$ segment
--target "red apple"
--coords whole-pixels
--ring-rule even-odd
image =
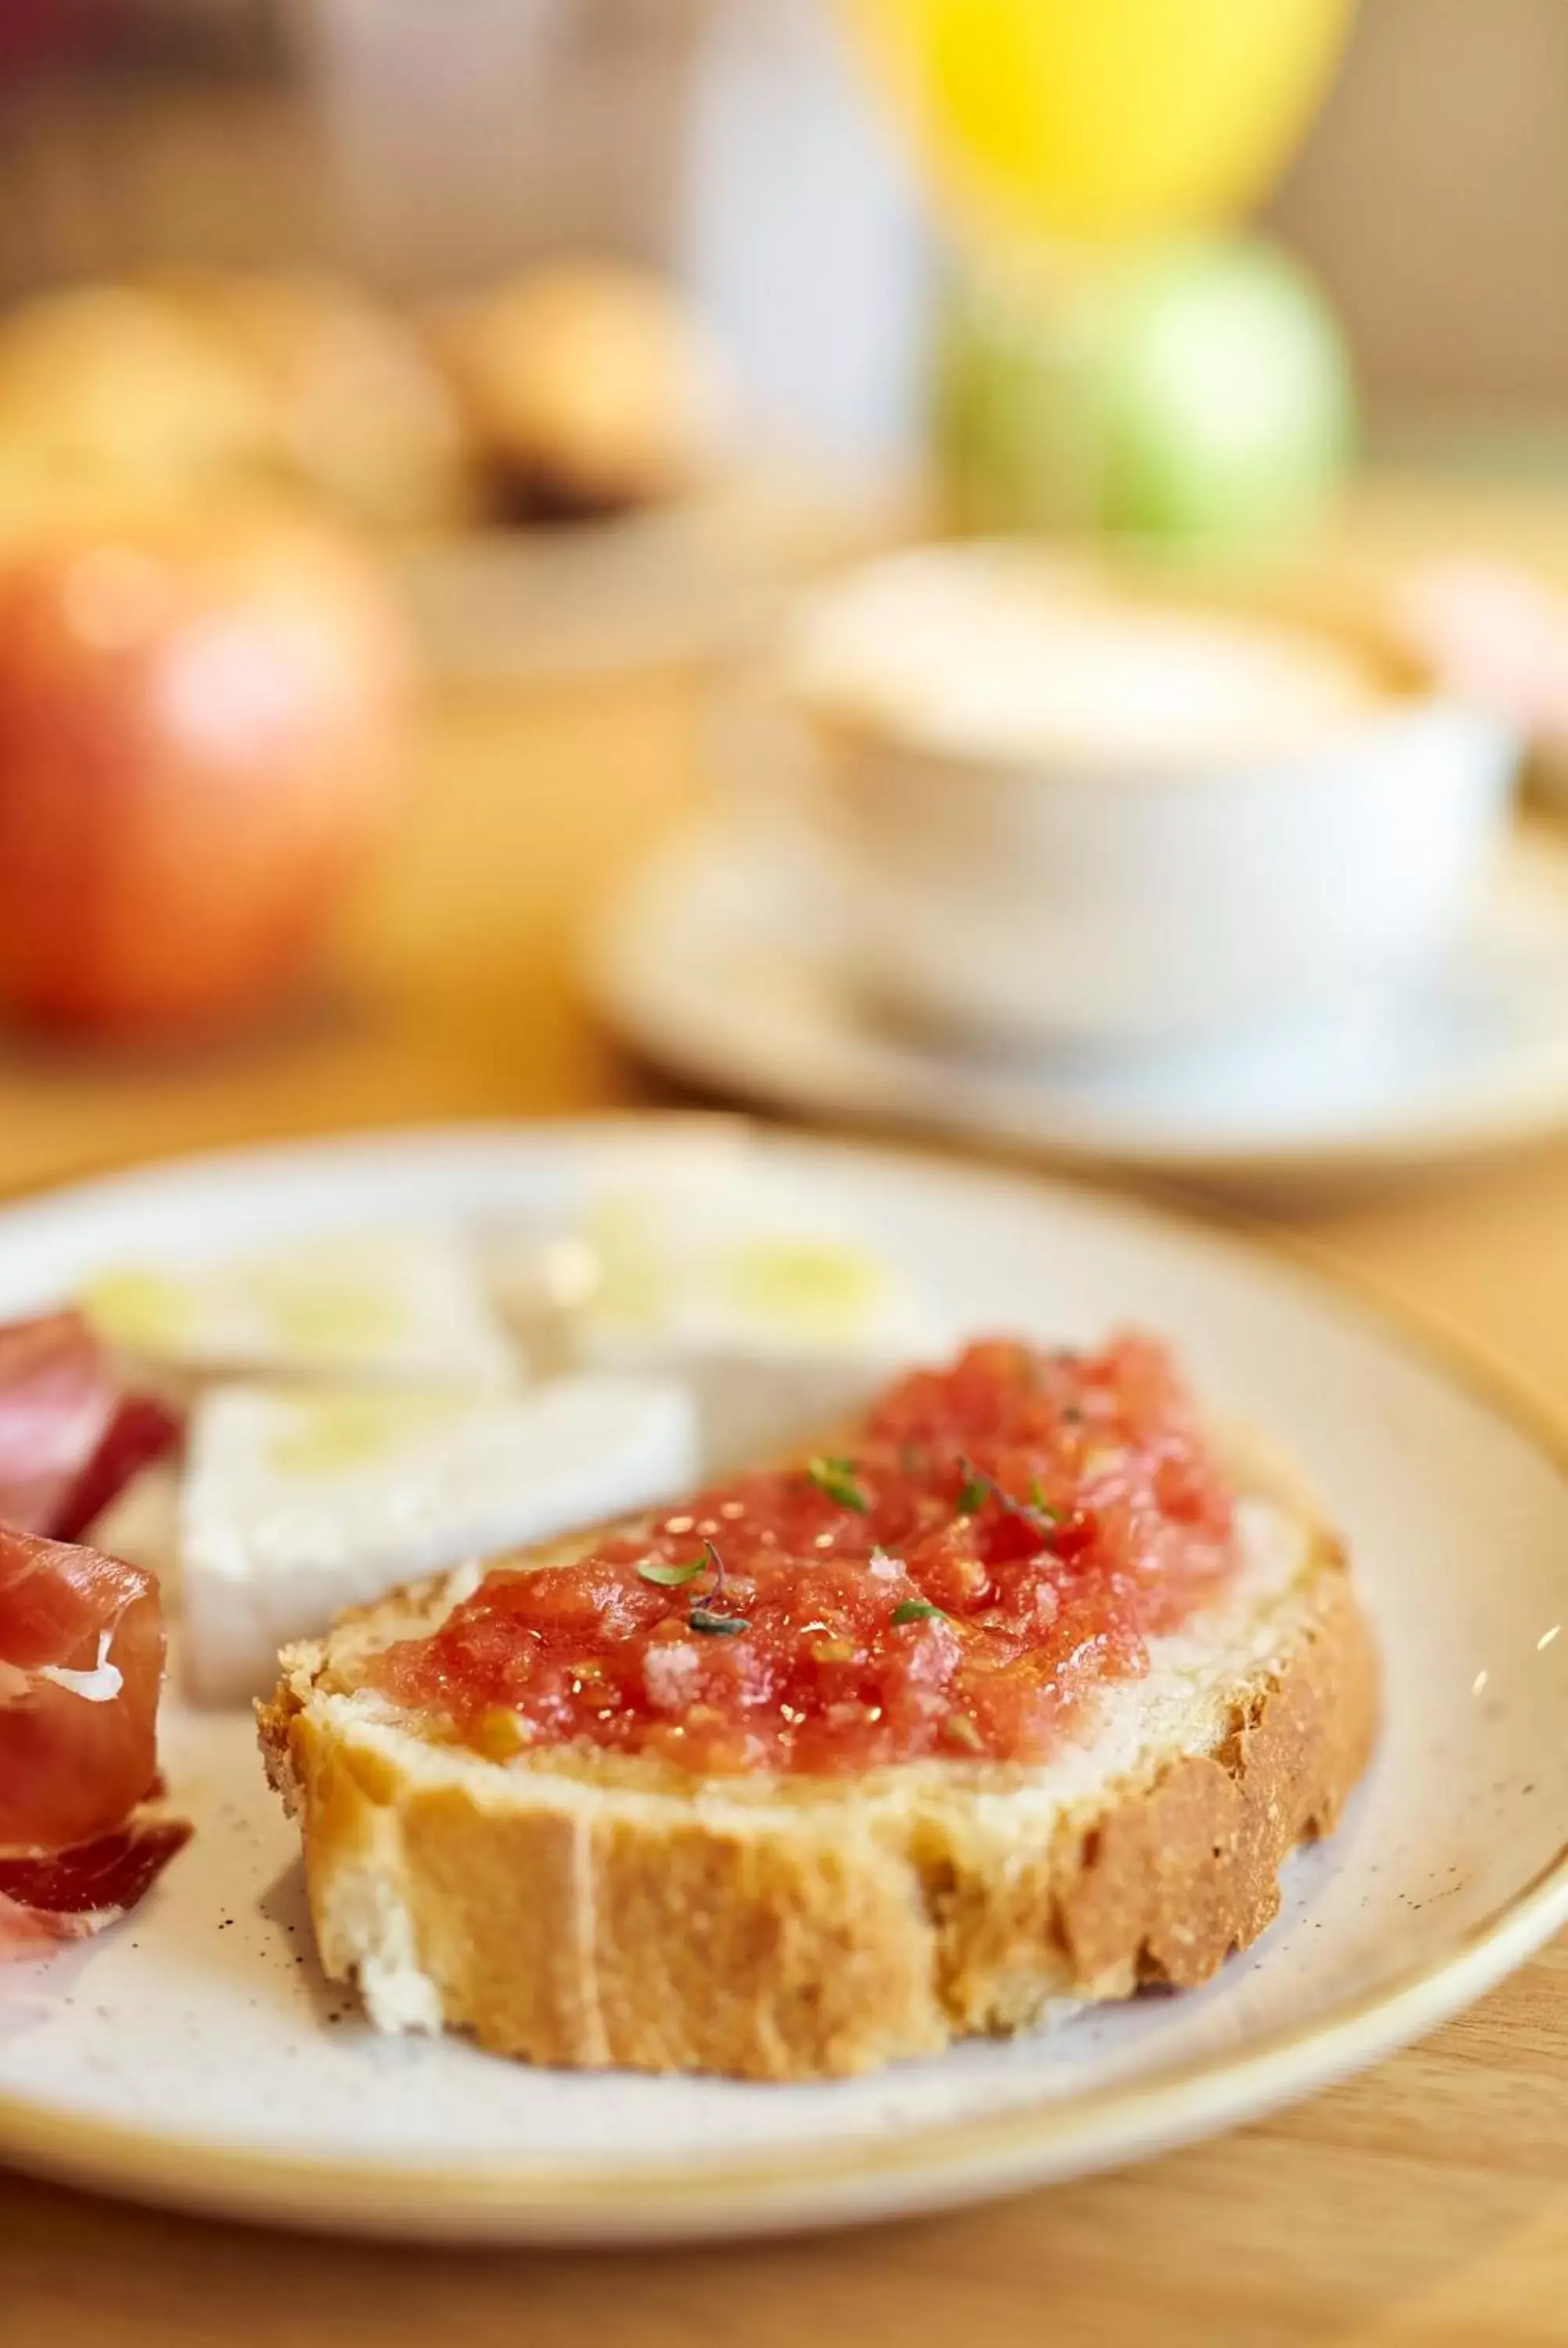
[[[0,996],[24,1016],[77,1031],[131,1034],[216,1025],[264,1001],[300,970],[395,803],[405,674],[401,633],[380,576],[346,540],[292,514],[246,510],[100,525],[42,542],[0,566]]]

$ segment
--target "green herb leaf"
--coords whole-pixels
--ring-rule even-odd
[[[870,1506],[868,1498],[856,1479],[854,1461],[847,1458],[819,1457],[809,1460],[806,1471],[812,1482],[823,1492],[840,1505],[860,1513],[867,1513]]]
[[[912,1599],[901,1602],[894,1611],[891,1619],[894,1624],[901,1625],[928,1619],[948,1619],[943,1610],[923,1600]]]
[[[641,1579],[661,1587],[674,1588],[684,1586],[703,1570],[708,1561],[705,1554],[693,1560],[683,1563],[641,1562],[636,1570]]]
[[[1051,1508],[1045,1500],[1043,1489],[1038,1476],[1030,1479],[1030,1507],[1034,1514],[1048,1525],[1055,1525],[1062,1521],[1061,1512]]]
[[[703,1606],[695,1606],[689,1615],[689,1627],[695,1632],[712,1635],[736,1635],[751,1628],[747,1618],[717,1613]]]
[[[967,1468],[965,1480],[956,1504],[958,1514],[970,1516],[977,1514],[983,1506],[991,1489],[989,1482],[971,1468]]]

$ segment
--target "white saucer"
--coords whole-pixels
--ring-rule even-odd
[[[651,1060],[697,1085],[804,1113],[948,1131],[1047,1155],[1183,1173],[1273,1178],[1413,1168],[1512,1145],[1568,1128],[1568,848],[1549,829],[1522,832],[1491,887],[1471,935],[1425,988],[1319,1031],[1291,1030],[1166,1056],[985,1056],[914,1038],[883,1023],[850,983],[838,945],[839,923],[803,859],[782,839],[746,832],[711,819],[675,837],[633,875],[594,924],[585,960],[586,984],[607,1023]]]

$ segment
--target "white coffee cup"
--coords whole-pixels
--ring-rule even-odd
[[[990,575],[1019,583],[1020,564],[1045,559],[970,545],[892,557],[813,593],[787,630],[779,667],[785,696],[813,736],[821,832],[850,909],[845,949],[864,983],[888,1005],[926,1024],[1025,1042],[1154,1044],[1196,1038],[1330,1009],[1405,981],[1440,955],[1465,918],[1508,819],[1519,745],[1497,720],[1443,694],[1363,619],[1355,630],[1241,604],[1171,602],[1177,623],[1143,638],[1137,631],[1164,606],[1139,588],[1123,671],[1131,685],[1164,664],[1173,722],[1160,740],[1162,705],[1115,717],[1096,741],[1094,692],[1072,680],[1068,716],[1030,728],[1028,659],[1015,660],[989,699],[978,662]],[[1073,574],[1054,564],[1040,572],[1042,627],[1050,625],[1047,593],[1080,594]],[[1098,582],[1087,592],[1113,631],[1119,590]],[[1182,665],[1189,635],[1202,677],[1185,692]],[[948,588],[959,623],[944,637],[940,623]]]

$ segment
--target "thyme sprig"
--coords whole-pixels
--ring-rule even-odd
[[[841,1506],[861,1514],[869,1513],[870,1500],[856,1479],[855,1463],[850,1457],[815,1457],[807,1462],[806,1472],[810,1480],[820,1491]]]
[[[1030,1498],[1024,1502],[1008,1492],[995,1478],[979,1469],[963,1454],[958,1459],[965,1479],[956,1505],[958,1514],[974,1515],[988,1498],[994,1498],[1004,1512],[1027,1524],[1047,1542],[1063,1520],[1061,1513],[1047,1503],[1038,1477],[1030,1478]]]
[[[652,1584],[666,1588],[682,1587],[705,1570],[708,1561],[705,1554],[694,1560],[683,1562],[643,1561],[636,1569],[641,1578]]]
[[[686,1586],[707,1570],[713,1575],[712,1589],[693,1603],[688,1616],[688,1628],[707,1635],[735,1635],[750,1628],[749,1619],[728,1609],[724,1563],[713,1540],[704,1539],[702,1554],[695,1560],[677,1564],[651,1561],[639,1564],[637,1571],[642,1579],[660,1587],[675,1588]]]
[[[894,1625],[902,1625],[929,1619],[948,1620],[944,1610],[923,1599],[912,1598],[903,1601],[894,1609],[891,1619]]]

